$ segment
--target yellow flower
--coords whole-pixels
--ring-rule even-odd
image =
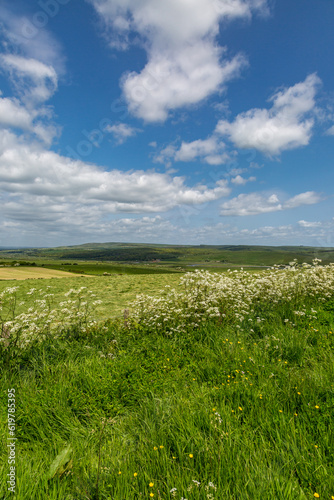
[[[152,483],[151,481],[149,484],[150,487],[153,487],[154,485],[153,481]]]
[[[154,448],[155,451],[158,449],[155,445]]]
[[[118,474],[121,475],[121,471],[119,471]]]
[[[299,395],[301,395],[301,393],[299,392],[296,393]]]
[[[159,448],[162,449],[165,447],[162,445],[160,445]]]
[[[280,410],[278,411],[282,413],[284,411]]]
[[[320,497],[318,493],[314,493],[314,497],[319,498]]]
[[[189,454],[189,457],[192,458],[193,458],[193,454]]]
[[[317,409],[319,409],[319,406],[317,405],[314,407]]]
[[[175,459],[177,458],[173,456],[172,458]]]
[[[240,407],[237,408],[241,411],[242,411],[242,408]]]
[[[154,493],[150,493],[150,497],[154,498],[152,497],[154,497]]]
[[[211,410],[215,412],[216,410],[216,408],[214,408]]]
[[[134,473],[134,477],[137,477],[138,474],[136,473]]]

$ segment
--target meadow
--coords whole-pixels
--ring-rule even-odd
[[[334,499],[334,443],[332,425],[334,414],[334,266],[316,262],[301,267],[295,262],[266,271],[250,272],[235,270],[223,273],[210,273],[203,270],[185,274],[124,275],[25,281],[0,284],[2,336],[1,379],[1,436],[0,497],[6,499],[123,500],[142,499],[213,500],[280,499],[285,500]],[[8,451],[6,445],[9,432],[16,433],[15,493],[8,491]],[[15,406],[14,430],[8,429],[8,389]],[[121,313],[122,308],[130,309],[124,318]],[[145,292],[136,298],[136,292]]]

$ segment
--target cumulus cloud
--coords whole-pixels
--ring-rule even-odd
[[[184,162],[202,160],[206,163],[212,165],[218,165],[226,163],[230,160],[230,154],[225,151],[225,144],[216,137],[212,136],[204,140],[199,139],[191,142],[182,141],[181,145],[178,148],[175,144],[171,144],[160,150],[154,157],[154,162],[163,163],[166,165],[170,165],[171,161]]]
[[[81,206],[82,210],[96,206],[101,213],[108,214],[122,212],[133,213],[162,212],[183,204],[190,205],[196,205],[216,200],[231,193],[225,180],[218,181],[212,189],[202,185],[191,187],[185,185],[184,177],[173,177],[169,175],[152,172],[137,171],[123,172],[118,170],[104,171],[96,166],[79,161],[75,161],[47,150],[37,143],[28,143],[4,129],[0,134],[0,192],[9,194],[12,199],[20,197],[20,202],[30,202],[32,206],[36,206],[36,199],[49,200],[49,206],[62,206],[67,213],[72,217],[71,204]]]
[[[278,91],[269,100],[273,103],[271,109],[260,109],[256,108],[240,114],[231,122],[224,120],[219,121],[216,128],[216,132],[228,137],[238,148],[254,148],[268,155],[279,155],[282,151],[307,145],[310,140],[314,123],[312,112],[315,107],[315,96],[321,81],[315,73],[307,77],[304,81],[286,89]]]
[[[313,191],[307,191],[309,192],[302,193],[295,196],[291,198],[284,203],[284,208],[288,209],[297,207],[301,205],[310,205],[315,204],[319,202],[323,199],[321,195],[320,194]]]
[[[311,191],[299,194],[285,201],[281,201],[276,193],[268,196],[258,193],[242,194],[225,202],[221,206],[221,215],[226,216],[247,216],[279,211],[299,207],[297,206],[315,204],[319,202],[323,199],[320,194]]]
[[[166,120],[170,111],[184,106],[188,106],[202,101],[211,94],[221,89],[223,84],[238,75],[246,60],[241,56],[237,56],[229,61],[220,62],[222,50],[207,42],[202,41],[194,45],[183,48],[175,52],[171,51],[152,55],[148,63],[141,73],[131,72],[123,79],[122,86],[130,112],[148,122],[162,122]]]
[[[252,176],[248,178],[247,179],[242,177],[242,176],[238,174],[237,176],[231,179],[231,183],[232,183],[238,186],[244,185],[248,182],[254,182],[256,179],[256,177]]]
[[[235,216],[240,216],[253,215],[281,210],[284,208],[279,201],[278,197],[274,194],[267,197],[257,193],[252,193],[250,194],[242,194],[222,204],[221,209],[221,215],[228,216],[230,215]]]
[[[105,129],[105,131],[111,133],[114,137],[118,145],[119,144],[123,144],[128,138],[133,137],[139,132],[141,132],[141,130],[137,128],[132,127],[129,125],[125,123],[119,123],[117,124],[112,125],[108,125]]]
[[[26,108],[22,106],[18,100],[14,98],[0,98],[0,122],[1,126],[18,128],[27,130],[32,127],[32,122],[33,118]]]
[[[131,34],[135,33],[139,34],[148,56],[148,62],[140,73],[131,72],[123,76],[122,87],[129,109],[132,113],[148,122],[165,121],[171,110],[200,102],[214,92],[220,91],[229,80],[237,76],[245,64],[245,58],[239,54],[231,59],[226,59],[226,49],[217,46],[215,38],[219,30],[219,23],[224,20],[228,21],[238,18],[250,18],[253,11],[264,12],[268,9],[266,0],[198,0],[191,2],[184,0],[112,0],[89,0],[104,20],[109,32],[109,39],[112,47],[125,49],[129,43]]]

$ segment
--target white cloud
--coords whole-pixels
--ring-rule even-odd
[[[252,182],[256,180],[256,177],[253,176],[248,178],[249,179],[244,178],[238,174],[239,175],[235,175],[237,176],[231,179],[231,183],[235,184],[236,185],[244,185],[248,182]]]
[[[327,130],[327,135],[334,135],[334,125]]]
[[[119,144],[123,144],[128,138],[133,137],[139,132],[141,132],[141,130],[137,128],[132,127],[129,125],[125,123],[119,123],[117,124],[111,125],[107,125],[107,126],[104,131],[111,133],[114,137],[117,143]]]
[[[35,135],[46,144],[50,145],[53,139],[58,133],[57,127],[49,124],[42,123],[39,119],[40,110],[28,109],[21,104],[18,99],[12,98],[0,98],[0,128],[16,128],[20,129],[24,132],[29,132]]]
[[[228,216],[240,216],[253,215],[281,210],[284,208],[276,195],[267,196],[267,197],[257,193],[252,193],[250,194],[242,194],[222,204],[221,209],[221,215]]]
[[[43,63],[35,59],[30,59],[20,56],[9,54],[1,55],[0,64],[9,74],[12,82],[15,86],[22,99],[29,107],[47,101],[54,93],[57,89],[58,79],[55,69],[51,66]]]
[[[297,207],[301,205],[310,205],[315,204],[319,202],[323,199],[321,195],[320,194],[313,191],[307,191],[309,192],[302,193],[295,196],[291,198],[284,203],[284,208],[288,209]]]
[[[321,201],[322,199],[321,195],[312,191],[299,194],[285,201],[281,201],[275,193],[268,196],[258,193],[242,194],[225,202],[221,206],[221,215],[226,216],[246,216],[279,211],[299,207],[297,206],[315,204]]]
[[[217,150],[217,143],[215,139],[211,138],[205,140],[196,140],[192,142],[188,143],[183,141],[179,150],[175,152],[175,156],[174,157],[175,161],[185,161],[183,162],[191,161],[197,158],[197,157],[201,157],[214,154]]]
[[[0,190],[16,198],[19,197],[23,203],[30,200],[33,208],[36,204],[35,198],[48,199],[51,207],[55,205],[65,206],[70,218],[72,213],[71,204],[79,204],[83,209],[96,206],[98,211],[106,214],[122,212],[134,213],[155,212],[165,211],[182,204],[194,205],[216,200],[229,194],[229,189],[226,181],[218,181],[213,189],[201,185],[190,187],[186,186],[183,177],[172,177],[166,174],[151,172],[137,171],[123,172],[118,170],[104,171],[93,165],[79,161],[75,161],[44,149],[38,144],[29,144],[18,138],[13,134],[5,130],[0,133]]]
[[[230,61],[220,62],[221,50],[210,43],[205,41],[201,41],[193,45],[175,51],[162,53],[159,51],[150,57],[149,61],[141,73],[132,72],[123,79],[122,87],[127,100],[130,112],[148,122],[162,122],[166,120],[170,110],[198,103],[202,101],[211,94],[221,89],[223,84],[237,76],[245,62],[243,57],[237,56]]]
[[[0,122],[1,126],[8,127],[13,127],[27,130],[32,128],[32,120],[33,118],[26,108],[23,107],[17,99],[4,98],[0,98]]]
[[[225,150],[225,144],[216,137],[212,136],[204,140],[199,139],[191,142],[182,141],[182,142],[179,148],[174,144],[170,144],[155,154],[154,162],[162,163],[170,165],[172,160],[174,161],[187,162],[191,161],[202,160],[208,164],[213,165],[220,165],[226,163],[230,160],[230,155]]]
[[[245,64],[244,56],[238,55],[231,59],[222,58],[226,51],[214,42],[219,30],[219,23],[237,18],[249,18],[254,11],[266,12],[266,0],[192,0],[159,0],[90,0],[109,28],[109,40],[113,47],[125,48],[129,42],[129,34],[134,32],[140,35],[148,56],[148,62],[140,73],[132,72],[123,77],[122,86],[129,108],[132,113],[148,122],[165,121],[171,110],[200,102],[213,93],[221,90],[230,79],[236,77]]]
[[[7,47],[7,51],[20,55],[28,59],[34,59],[43,63],[48,66],[52,66],[58,75],[62,75],[65,70],[65,61],[60,44],[46,28],[42,29],[36,28],[30,20],[24,16],[19,15],[17,8],[10,6],[7,8],[1,5],[0,8],[0,18],[2,33],[6,41],[4,45]]]
[[[254,148],[268,155],[279,155],[282,151],[307,145],[311,137],[314,120],[310,115],[315,106],[315,94],[321,81],[316,74],[308,75],[306,80],[284,90],[279,91],[269,99],[273,104],[271,109],[252,109],[237,116],[233,122],[222,120],[217,124],[216,132],[228,137],[238,148]]]
[[[58,42],[45,30],[36,30],[32,24],[31,28],[35,29],[34,36],[30,37],[25,32],[28,20],[13,13],[0,5],[0,19],[2,31],[4,52],[0,55],[0,69],[8,76],[16,97],[11,98],[5,97],[1,100],[0,106],[2,111],[0,121],[3,126],[19,128],[36,136],[49,146],[55,136],[59,134],[60,128],[52,124],[53,108],[45,104],[54,94],[58,87],[59,74],[64,74],[64,62]]]
[[[322,226],[322,222],[318,221],[317,222],[315,221],[312,222],[310,221],[301,220],[297,223],[302,227],[309,228],[313,228],[320,227]]]

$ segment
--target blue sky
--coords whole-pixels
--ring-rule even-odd
[[[49,246],[112,241],[152,243],[291,245],[334,246],[333,180],[334,120],[334,29],[334,2],[330,0],[162,0],[3,0],[0,7],[1,52],[0,57],[0,246]]]

